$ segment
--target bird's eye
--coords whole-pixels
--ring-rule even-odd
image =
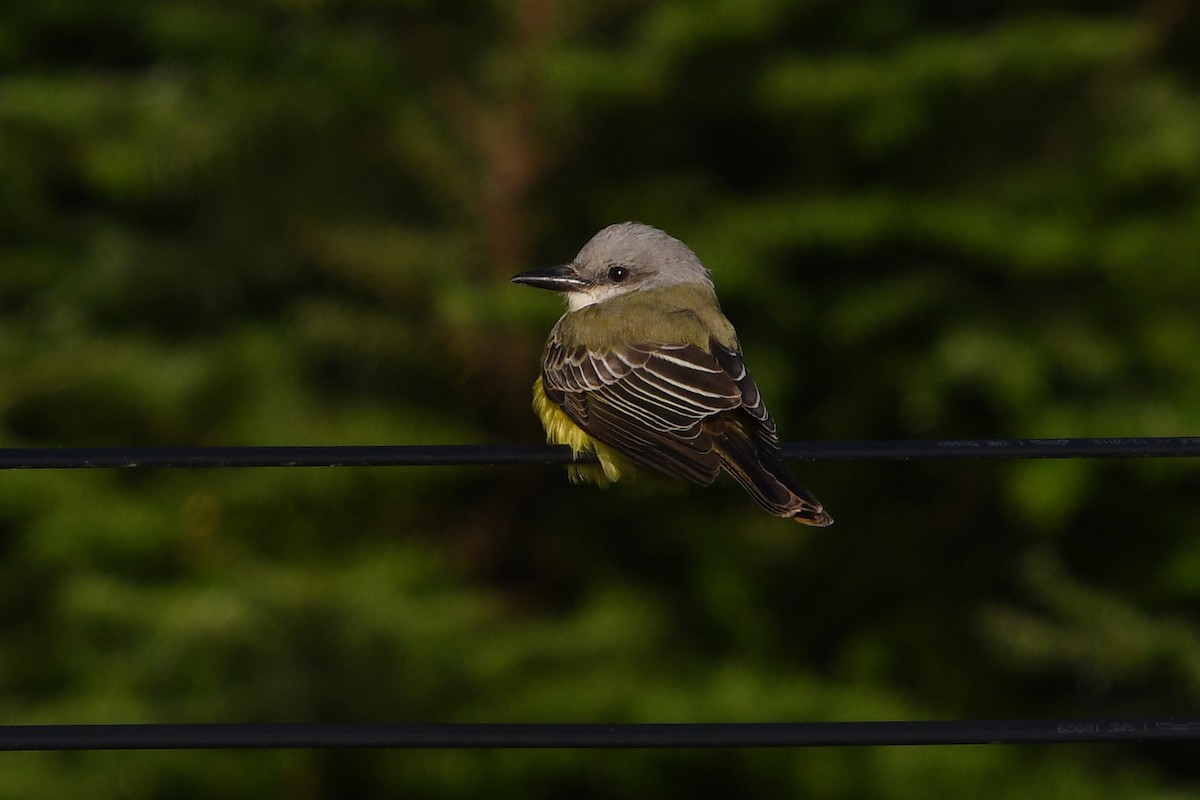
[[[609,279],[614,282],[620,282],[625,280],[629,276],[629,271],[626,267],[620,266],[613,266],[609,268],[607,275]]]

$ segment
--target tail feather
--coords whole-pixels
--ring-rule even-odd
[[[765,451],[747,436],[739,425],[725,425],[723,433],[714,437],[717,442],[723,468],[767,511],[778,516],[793,519],[803,524],[820,527],[830,526],[834,521],[814,496],[798,483],[778,454]]]

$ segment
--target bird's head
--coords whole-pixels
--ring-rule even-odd
[[[608,226],[591,238],[571,262],[550,268],[520,273],[511,279],[515,283],[557,291],[565,295],[570,310],[574,311],[632,292],[664,286],[694,284],[713,286],[709,272],[686,245],[657,228],[637,222],[626,222]]]

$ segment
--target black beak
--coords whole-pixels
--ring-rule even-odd
[[[570,264],[566,264],[545,269],[535,270],[519,273],[510,279],[514,283],[561,292],[581,291],[589,286],[588,282],[580,278],[574,266]]]

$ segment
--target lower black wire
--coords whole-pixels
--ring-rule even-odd
[[[886,721],[778,723],[570,724],[187,724],[37,725],[0,727],[0,751],[214,749],[278,749],[345,748],[437,749],[710,748],[818,747],[1123,742],[1200,741],[1200,718],[1169,717],[1130,719],[960,721]]]

